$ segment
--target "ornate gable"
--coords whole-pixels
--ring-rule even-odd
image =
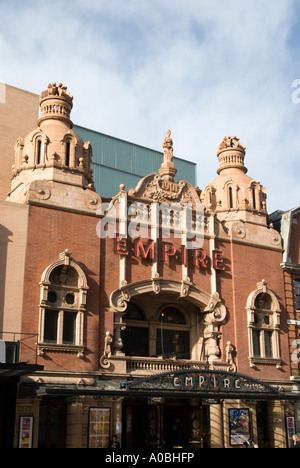
[[[152,174],[141,179],[136,188],[128,191],[128,196],[149,202],[169,203],[167,204],[177,203],[184,205],[191,202],[193,205],[201,203],[200,200],[200,196],[201,192],[198,187],[194,188],[189,182],[182,180],[175,182],[174,177],[177,172],[173,160],[173,141],[170,137],[171,133],[169,129],[163,142],[164,154],[164,160],[158,174]]]

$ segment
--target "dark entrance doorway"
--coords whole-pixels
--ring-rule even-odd
[[[0,448],[13,448],[15,416],[16,400],[18,379],[8,379],[6,380],[0,380]]]
[[[65,439],[66,417],[66,411],[67,407],[65,402],[63,399],[53,400],[46,400],[48,399],[42,401],[40,407],[39,430],[39,437],[38,448],[65,448]]]
[[[136,400],[126,399],[123,405],[123,448],[132,448],[137,449],[161,447],[170,448],[179,447],[200,448],[209,446],[209,428],[210,428],[208,407],[202,406],[201,401],[196,399],[190,400],[176,400],[168,399],[162,400],[149,398]]]
[[[167,406],[163,408],[163,439],[165,443],[166,448],[179,447],[186,447],[186,444],[189,443],[190,427],[189,423],[191,410],[181,406],[175,406]]]

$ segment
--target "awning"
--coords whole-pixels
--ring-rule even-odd
[[[1,383],[1,379],[16,378],[20,378],[20,377],[25,375],[29,375],[37,371],[42,371],[44,368],[44,366],[30,364],[22,363],[15,364],[11,364],[5,363],[7,364],[0,363],[0,381]]]
[[[227,372],[208,370],[191,370],[189,371],[176,371],[154,375],[144,378],[130,379],[122,382],[121,379],[99,379],[95,386],[76,385],[40,384],[37,393],[41,396],[52,396],[69,397],[84,396],[104,397],[143,398],[163,397],[167,398],[184,399],[190,398],[209,399],[216,399],[263,400],[300,400],[300,393],[287,392],[283,391],[277,387],[272,386],[262,381],[240,374]]]

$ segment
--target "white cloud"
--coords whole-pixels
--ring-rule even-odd
[[[250,0],[244,3],[237,0],[142,0],[117,0],[31,1],[1,0],[0,5],[1,22],[0,43],[0,59],[1,79],[10,84],[38,93],[51,81],[65,82],[75,97],[72,117],[76,123],[159,150],[166,130],[171,127],[176,156],[189,158],[198,163],[198,183],[201,188],[215,178],[217,166],[216,148],[224,135],[237,134],[246,145],[249,174],[267,186],[270,211],[280,208],[286,209],[299,204],[298,166],[298,142],[300,105],[292,102],[292,81],[300,77],[295,44],[291,47],[289,41],[295,19],[296,0]]]

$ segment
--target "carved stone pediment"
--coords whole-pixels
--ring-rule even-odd
[[[151,202],[168,203],[168,204],[177,203],[184,205],[188,203],[197,204],[201,203],[200,200],[200,191],[192,186],[191,184],[186,181],[182,180],[178,182],[167,180],[158,174],[152,174],[145,177],[140,181],[135,189],[131,189],[127,194],[131,197]]]
[[[163,141],[164,158],[161,167],[158,171],[160,173],[151,174],[141,179],[136,188],[129,191],[127,196],[151,203],[152,202],[165,203],[170,204],[177,203],[181,205],[190,204],[195,205],[201,203],[200,198],[201,191],[197,188],[194,188],[188,181],[181,180],[175,183],[174,178],[177,172],[173,159],[173,141],[171,137],[171,132],[169,129],[166,136]]]

